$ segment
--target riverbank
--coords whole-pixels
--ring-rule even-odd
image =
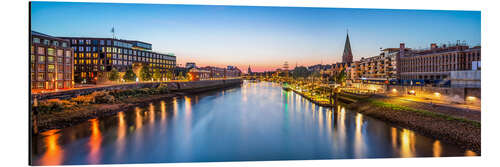
[[[185,96],[183,95],[194,94],[214,90],[238,86],[241,84],[241,80],[237,81],[232,81],[228,82],[224,81],[210,82],[208,84],[192,83],[182,83],[182,85],[177,85],[177,89],[171,89],[171,85],[158,85],[158,87],[130,89],[123,89],[103,90],[97,91],[87,95],[81,95],[68,100],[51,99],[44,101],[40,101],[40,105],[37,109],[36,124],[39,133],[45,131],[52,129],[59,129],[67,127],[95,118],[110,116],[122,111],[130,110],[145,103],[147,103],[158,100]]]
[[[481,149],[481,125],[479,121],[444,113],[439,111],[439,108],[433,109],[428,106],[423,105],[417,106],[411,106],[394,103],[387,98],[391,97],[373,96],[367,98],[361,97],[357,97],[349,94],[350,98],[356,99],[356,101],[347,105],[347,108],[351,109],[371,117],[373,117],[401,127],[413,130],[423,135],[431,137],[449,143],[454,144],[464,149],[468,149],[472,150],[480,155]]]
[[[395,97],[389,97],[373,95],[361,95],[346,93],[338,93],[337,100],[347,104],[346,107],[350,109],[400,127],[410,129],[426,136],[441,140],[441,141],[457,145],[463,149],[468,149],[480,154],[481,150],[481,133],[480,112],[477,112],[433,104],[405,101]],[[322,102],[308,96],[301,92],[292,89],[290,90],[305,98],[317,105],[325,107],[332,107],[333,104]]]

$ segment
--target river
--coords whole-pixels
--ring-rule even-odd
[[[120,112],[114,116],[91,120],[68,128],[45,131],[33,138],[31,158],[33,165],[147,163],[235,161],[276,160],[298,160],[354,158],[426,157],[461,156],[476,155],[472,151],[460,149],[459,147],[417,134],[411,130],[400,128],[347,109],[342,105],[331,108],[317,106],[295,93],[282,90],[279,84],[264,82],[253,83],[246,81],[239,87],[174,98],[164,99],[140,106],[132,110]]]

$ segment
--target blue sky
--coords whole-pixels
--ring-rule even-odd
[[[172,52],[176,54],[178,63],[193,61],[202,66],[209,65],[221,66],[236,65],[245,71],[250,64],[254,71],[270,70],[280,67],[286,60],[292,67],[296,64],[303,65],[340,62],[347,30],[348,28],[354,59],[378,55],[380,47],[399,47],[400,42],[405,42],[407,47],[416,48],[426,48],[432,43],[445,43],[465,40],[469,45],[479,45],[481,40],[481,15],[479,11],[398,10],[329,8],[267,7],[182,5],[150,4],[77,3],[45,2],[32,2],[31,15],[31,25],[33,30],[55,36],[113,37],[110,31],[114,25],[117,38],[146,41],[153,44],[153,50],[164,52]]]

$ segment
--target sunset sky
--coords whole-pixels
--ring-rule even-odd
[[[253,71],[273,70],[282,66],[287,60],[292,68],[297,65],[330,64],[340,61],[348,28],[354,59],[379,55],[379,48],[398,47],[401,41],[411,48],[426,48],[432,43],[445,44],[459,40],[465,41],[470,45],[480,45],[481,37],[481,15],[479,11],[396,10],[325,8],[269,7],[225,6],[178,5],[156,4],[69,3],[43,2],[32,2],[31,13],[31,26],[32,30],[54,36],[112,37],[110,30],[114,26],[117,38],[144,41],[152,44],[155,51],[176,53],[178,65],[188,62],[196,62],[199,67],[208,65],[224,67],[228,65],[236,65],[245,72],[250,64]]]

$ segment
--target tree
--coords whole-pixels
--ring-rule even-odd
[[[168,80],[173,79],[173,72],[169,70],[168,70],[166,74],[167,79],[170,79]]]
[[[154,79],[159,81],[161,79],[162,75],[160,72],[161,71],[157,68],[156,67],[153,71],[153,77]]]
[[[140,73],[141,80],[143,81],[147,81],[152,79],[152,74],[150,70],[149,66],[145,65],[143,66],[142,67]]]
[[[341,70],[341,71],[336,73],[334,79],[335,83],[338,84],[343,85],[345,83],[346,79],[346,75],[345,70]]]
[[[137,80],[136,79],[136,75],[133,71],[132,69],[128,69],[125,74],[123,78],[125,78],[123,79],[129,82]]]
[[[110,71],[110,76],[109,74],[108,78],[110,81],[115,81],[119,79],[119,75],[117,70],[114,68]]]

